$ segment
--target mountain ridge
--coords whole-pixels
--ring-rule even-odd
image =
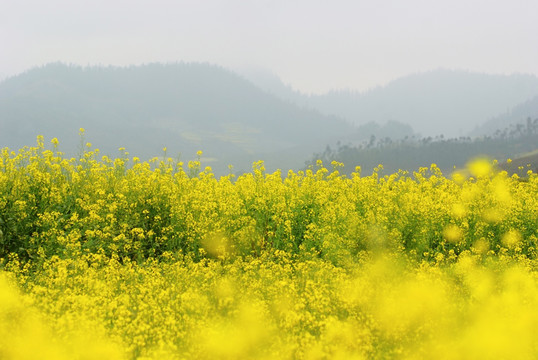
[[[508,128],[511,126],[515,126],[518,124],[525,124],[528,119],[533,119],[538,118],[538,96],[523,102],[511,108],[506,112],[497,116],[493,117],[475,128],[470,134],[474,136],[485,136],[492,135],[499,130]]]
[[[371,122],[380,123],[395,121],[409,125],[423,136],[435,136],[456,137],[468,135],[476,127],[511,108],[538,95],[538,76],[523,74],[495,75],[456,70],[439,69],[422,73],[411,74],[394,80],[383,86],[376,87],[364,92],[345,90],[336,90],[320,95],[306,95],[296,91],[282,83],[279,85],[275,76],[260,75],[253,71],[244,73],[246,77],[262,88],[281,97],[305,107],[315,109],[324,114],[339,116],[356,125],[360,125]]]
[[[209,157],[218,158],[220,170],[226,171],[229,163],[247,171],[253,161],[301,145],[312,152],[318,149],[312,142],[324,144],[352,131],[354,127],[340,118],[323,115],[316,111],[301,108],[269,95],[235,73],[215,65],[195,63],[152,64],[122,68],[116,67],[79,67],[55,63],[31,70],[0,83],[0,146],[16,149],[33,142],[38,133],[48,138],[59,137],[61,146],[72,149],[80,141],[76,135],[80,127],[85,128],[88,139],[106,153],[115,153],[120,146],[125,147],[134,155],[145,158],[159,155],[161,147],[167,147],[170,153],[194,154],[201,148]],[[297,167],[303,165],[304,160],[290,155],[283,166]]]

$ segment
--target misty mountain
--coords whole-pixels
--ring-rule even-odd
[[[300,167],[311,154],[329,143],[335,142],[345,135],[355,133],[356,129],[345,121],[334,116],[321,115],[318,111],[305,109],[268,94],[233,72],[209,64],[180,63],[167,65],[155,64],[122,68],[112,67],[83,67],[52,64],[30,70],[18,76],[9,78],[0,83],[0,147],[8,147],[14,150],[26,145],[33,145],[38,134],[44,135],[47,140],[58,136],[61,151],[74,155],[80,142],[78,132],[81,127],[86,129],[86,141],[92,142],[102,153],[117,156],[119,147],[124,147],[133,155],[144,159],[163,155],[162,148],[167,147],[167,155],[174,157],[181,152],[183,160],[192,159],[197,150],[204,150],[203,166],[210,165],[218,172],[227,172],[227,164],[233,164],[237,170],[249,170],[252,161],[263,159],[268,161],[267,169]]]
[[[317,110],[327,115],[337,115],[357,125],[371,122],[382,123],[392,120],[407,124],[423,136],[435,136],[456,137],[465,135],[484,122],[533,97],[538,95],[538,78],[531,75],[492,75],[462,71],[439,70],[410,75],[393,81],[386,85],[365,92],[343,91],[334,91],[320,95],[307,95],[298,93],[278,80],[276,76],[259,71],[249,70],[242,74],[266,91],[301,106]]]
[[[470,134],[474,136],[486,136],[495,134],[498,131],[502,129],[507,129],[512,126],[512,127],[518,124],[526,124],[528,118],[533,119],[538,118],[538,95],[532,99],[526,101],[510,109],[506,112],[502,114],[492,118],[474,129]]]
[[[415,136],[415,134],[412,127],[407,124],[392,120],[390,120],[384,123],[371,122],[358,126],[356,134],[343,138],[342,142],[348,139],[347,143],[354,144],[364,142],[365,139],[371,141],[374,139],[386,139],[397,140]]]

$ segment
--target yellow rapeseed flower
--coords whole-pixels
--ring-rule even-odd
[[[443,231],[443,235],[447,241],[454,243],[456,243],[462,240],[463,232],[458,226],[451,224],[446,227],[445,227]]]
[[[493,168],[492,164],[490,163],[492,162],[487,159],[483,158],[479,158],[472,161],[467,164],[467,166],[471,174],[476,177],[484,177],[488,176],[492,174]]]

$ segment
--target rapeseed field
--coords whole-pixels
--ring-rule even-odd
[[[379,170],[363,175],[359,167],[349,178],[338,173],[341,163],[321,164],[304,171],[266,173],[262,162],[254,163],[252,173],[215,178],[210,168],[202,169],[199,158],[186,164],[164,157],[144,162],[125,153],[112,160],[86,144],[77,158],[66,158],[59,150],[56,138],[49,147],[40,136],[36,146],[14,151],[3,149],[0,154],[0,359],[449,359],[533,359],[538,357],[538,287],[537,267],[538,205],[538,177],[530,171],[525,179],[497,171],[495,163],[484,159],[471,162],[467,168],[445,175],[434,165],[411,174],[402,171],[382,177]]]

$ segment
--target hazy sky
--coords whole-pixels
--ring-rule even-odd
[[[381,1],[345,0],[318,1],[314,0],[90,0],[0,0],[0,77],[17,74],[32,67],[55,61],[79,64],[125,65],[154,62],[197,61],[215,63],[229,68],[258,67],[269,69],[293,87],[305,92],[319,92],[345,88],[362,90],[381,85],[395,78],[411,73],[443,68],[507,74],[512,72],[538,74],[538,0],[385,0]]]

